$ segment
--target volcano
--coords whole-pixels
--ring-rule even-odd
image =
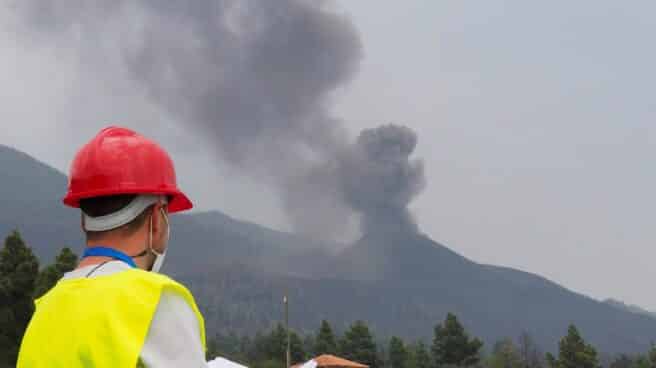
[[[395,335],[411,338],[430,338],[434,324],[443,320],[447,312],[456,313],[472,334],[481,337],[489,346],[502,337],[515,337],[526,331],[546,350],[553,350],[570,323],[575,323],[587,339],[600,350],[609,353],[646,351],[650,342],[656,340],[656,318],[595,300],[577,293],[537,275],[517,270],[473,262],[411,228],[401,226],[384,228],[369,232],[351,246],[336,254],[327,253],[325,244],[293,234],[273,230],[214,211],[174,216],[171,246],[164,271],[186,283],[194,293],[206,318],[208,333],[232,331],[249,335],[269,327],[282,317],[282,294],[287,293],[291,299],[292,326],[301,332],[313,332],[322,319],[328,319],[339,331],[358,319],[366,320],[379,337]],[[79,255],[83,246],[78,212],[63,207],[59,199],[66,189],[66,179],[63,174],[25,154],[8,147],[0,146],[0,233],[5,234],[18,228],[44,264],[49,263],[62,246],[71,246]]]

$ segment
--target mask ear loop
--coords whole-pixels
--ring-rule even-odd
[[[160,253],[152,249],[152,239],[151,241],[151,251],[156,255],[155,260],[151,268],[150,272],[159,272],[163,264],[166,253],[167,252],[166,245],[164,245],[164,250]],[[167,224],[167,239],[170,233],[170,229],[168,219],[168,217],[165,212],[163,206],[160,209],[163,216],[164,216],[164,220]],[[168,238],[165,242],[168,243]]]
[[[134,258],[139,258],[144,256],[148,254],[149,252],[157,256],[161,256],[163,255],[156,251],[152,247],[152,226],[153,218],[152,214],[149,218],[148,246],[148,247],[139,253],[129,257]],[[169,236],[170,230],[170,226],[169,222],[168,217],[165,213],[163,207],[159,209],[164,217],[167,227],[167,237]],[[154,263],[151,267],[151,271],[154,265]]]
[[[149,225],[148,248],[148,251],[155,255],[156,257],[155,261],[154,261],[149,270],[150,271],[152,271],[155,266],[155,262],[160,255],[159,252],[155,251],[152,246],[152,239],[153,235],[152,232],[153,215],[150,216]]]
[[[161,207],[160,210],[166,223],[167,227],[167,244],[169,240],[170,242],[170,225],[168,215],[164,210],[164,207]]]
[[[153,220],[153,216],[152,214],[149,218],[149,228],[148,245],[148,249],[152,252],[156,254],[153,249],[152,246],[152,228]]]
[[[153,217],[151,214],[149,224],[148,250],[152,253],[157,256],[161,256],[165,253],[161,253],[155,250],[152,246],[152,241],[153,233],[152,229]],[[168,217],[165,213],[163,207],[160,208],[161,214],[162,214],[167,225],[167,238],[170,231],[170,226],[169,222]]]
[[[152,254],[158,255],[159,253],[155,251],[152,247],[152,214],[149,218],[149,222],[148,243],[148,247],[139,253],[135,255],[132,255],[129,257],[134,258],[139,258],[145,256],[149,253],[154,253]],[[168,225],[168,220],[167,223]]]
[[[150,252],[153,252],[152,247],[152,216],[151,214],[149,221],[148,243],[148,247],[139,253],[135,255],[132,255],[129,257],[134,258],[138,258],[142,257],[146,255]]]

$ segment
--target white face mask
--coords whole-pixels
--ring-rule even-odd
[[[150,219],[150,224],[149,245],[149,249],[155,256],[155,260],[150,271],[152,272],[159,273],[164,261],[168,247],[168,243],[170,239],[170,225],[168,219],[168,217],[162,208],[160,208],[162,214],[167,225],[166,245],[164,252],[160,253],[153,249],[152,244],[152,216]]]

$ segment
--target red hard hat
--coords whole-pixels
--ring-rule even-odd
[[[78,151],[71,166],[67,194],[63,201],[68,206],[79,208],[81,199],[105,196],[127,194],[157,194],[166,195],[170,198],[168,208],[171,213],[186,210],[193,207],[192,203],[177,187],[175,170],[171,158],[159,145],[129,129],[117,127],[109,127],[104,129],[88,143]]]

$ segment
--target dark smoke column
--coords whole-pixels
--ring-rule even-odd
[[[340,170],[344,199],[350,207],[361,215],[362,233],[393,231],[417,232],[417,226],[407,206],[425,188],[425,178],[423,164],[420,160],[411,160],[410,156],[414,151],[417,144],[417,136],[412,130],[404,126],[390,124],[376,128],[362,131],[347,155],[342,160]]]

